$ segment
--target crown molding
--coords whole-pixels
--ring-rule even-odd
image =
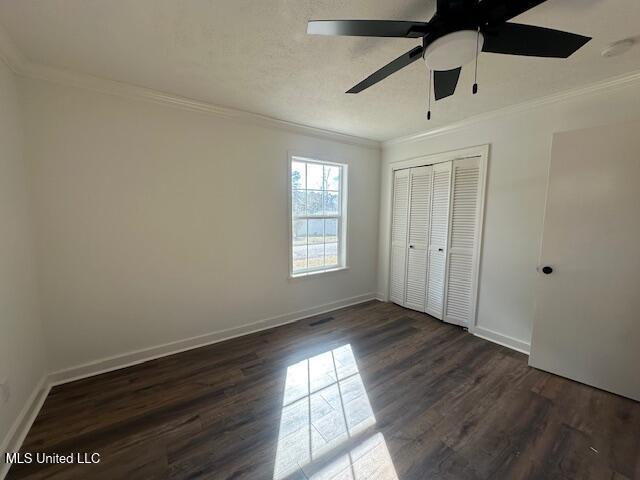
[[[4,28],[0,24],[0,61],[4,62],[14,73],[18,73],[26,62],[24,57],[15,45]]]
[[[167,93],[152,89],[69,71],[32,62],[26,59],[11,40],[4,29],[0,25],[0,60],[7,64],[12,71],[18,75],[131,99],[144,100],[172,106],[186,110],[208,113],[219,117],[287,131],[348,144],[377,149],[414,142],[453,132],[481,122],[518,113],[583,96],[626,86],[640,81],[640,71],[634,72],[584,86],[472,116],[457,122],[433,129],[395,138],[380,142],[370,139],[296,123],[259,114],[216,105]]]
[[[26,77],[122,97],[130,99],[144,100],[192,111],[207,113],[222,118],[245,122],[269,128],[274,128],[291,132],[358,146],[362,146],[375,149],[380,149],[381,145],[379,141],[310,126],[271,117],[259,114],[221,106],[171,94],[148,88],[74,72],[30,62],[23,62],[17,70],[17,74]]]
[[[441,127],[388,140],[381,142],[383,149],[392,146],[411,143],[449,133],[465,128],[477,123],[501,117],[520,113],[544,106],[572,99],[583,96],[606,91],[640,82],[640,71],[630,73],[604,80],[585,86],[579,87],[555,94],[530,100],[484,113],[478,114],[459,121]]]
[[[382,147],[379,141],[301,124],[241,110],[221,106],[126,83],[114,81],[31,62],[22,55],[4,29],[0,25],[0,59],[17,75],[112,95],[133,99],[149,101],[160,104],[168,105],[186,110],[207,113],[222,118],[244,122],[268,128],[272,128],[347,144],[366,147],[378,150]]]

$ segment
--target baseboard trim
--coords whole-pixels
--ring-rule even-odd
[[[151,360],[209,345],[249,334],[292,323],[314,316],[374,300],[385,301],[384,295],[377,293],[369,293],[324,304],[316,307],[265,319],[240,327],[210,333],[99,360],[82,365],[54,372],[41,378],[3,442],[0,452],[19,451],[30,429],[42,407],[52,387],[58,385],[139,364]],[[528,355],[530,351],[530,344],[485,328],[476,326],[470,331],[476,336]],[[11,466],[3,461],[0,465],[0,480],[5,478]]]
[[[8,472],[11,465],[4,462],[4,453],[18,451],[21,447],[27,434],[35,420],[42,407],[51,387],[48,382],[48,376],[45,374],[40,380],[25,403],[20,413],[13,424],[2,443],[0,450],[2,457],[0,461],[0,479],[4,479]]]
[[[4,463],[4,452],[19,451],[30,429],[42,407],[52,387],[58,385],[143,363],[148,361],[220,342],[241,336],[296,322],[314,316],[375,300],[377,295],[372,292],[361,295],[347,298],[315,307],[265,319],[240,327],[210,333],[106,358],[44,375],[35,387],[25,405],[1,444],[2,459],[0,465],[0,480],[4,479],[10,468],[9,464]]]
[[[483,327],[475,326],[470,332],[479,337],[492,342],[506,347],[527,355],[530,355],[530,343],[505,335]]]
[[[388,301],[385,294],[379,292],[375,294],[375,299],[381,302],[386,302]]]
[[[347,298],[315,307],[265,319],[244,326],[223,330],[134,351],[101,359],[81,365],[53,372],[49,376],[49,384],[53,386],[62,384],[135,365],[166,356],[228,340],[234,338],[291,323],[316,315],[355,305],[376,299],[376,295],[372,292],[361,295]]]

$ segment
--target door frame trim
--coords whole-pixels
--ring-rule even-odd
[[[481,265],[486,196],[488,176],[488,165],[490,149],[489,143],[465,148],[432,154],[413,157],[389,163],[388,168],[388,187],[390,192],[389,221],[388,237],[389,245],[388,257],[390,262],[391,254],[391,232],[393,208],[394,188],[393,180],[395,171],[405,169],[436,164],[454,160],[475,157],[479,157],[480,169],[480,209],[477,222],[478,233],[474,253],[474,264],[472,309],[470,323],[466,326],[470,332],[475,333],[477,326],[477,316],[480,286],[479,281]],[[391,270],[389,261],[387,285],[383,300],[388,301],[390,297],[390,280]]]

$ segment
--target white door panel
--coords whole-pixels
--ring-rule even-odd
[[[425,311],[427,267],[427,254],[430,214],[432,171],[432,166],[410,168],[409,224],[407,268],[405,306],[420,311]]]
[[[433,165],[431,212],[428,254],[428,266],[426,312],[438,319],[442,319],[443,315],[445,280],[446,255],[448,232],[451,178],[451,161]]]
[[[426,271],[427,273],[427,255],[425,249],[419,250],[411,248],[408,251],[406,285],[406,297],[405,306],[412,309],[420,311],[424,311],[425,307]]]
[[[480,212],[481,176],[479,157],[454,160],[452,166],[452,180],[449,225],[449,245],[447,253],[447,269],[444,314],[444,321],[464,326],[472,325],[475,272],[475,258],[478,241]]]
[[[537,292],[537,311],[533,331],[530,365],[640,401],[640,237],[640,122],[558,134],[554,135],[544,227],[541,265],[550,265],[554,271],[548,275],[540,273]]]
[[[409,170],[399,170],[394,173],[393,199],[391,252],[390,279],[390,300],[403,306],[405,302],[406,267],[407,255],[406,256],[407,246],[409,195]]]

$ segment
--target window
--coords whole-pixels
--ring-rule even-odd
[[[291,260],[290,275],[298,276],[343,268],[346,266],[345,240],[346,236],[346,181],[347,165],[324,162],[298,157],[291,157],[290,166],[290,180]]]

